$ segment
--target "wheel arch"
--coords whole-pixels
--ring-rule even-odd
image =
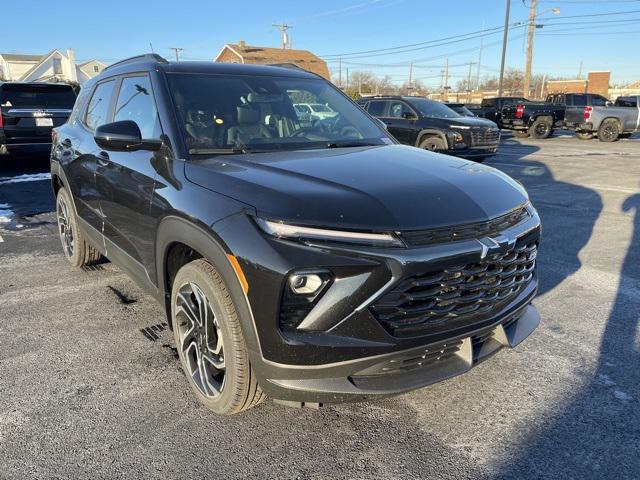
[[[418,147],[426,137],[435,136],[439,137],[444,143],[447,150],[449,148],[449,144],[445,133],[441,130],[431,128],[421,129],[417,136],[417,140],[415,146]]]
[[[180,267],[189,261],[202,258],[211,263],[222,277],[227,287],[238,314],[245,339],[250,354],[259,353],[260,349],[253,317],[247,296],[232,262],[235,257],[219,236],[212,229],[204,227],[184,218],[176,216],[170,216],[163,219],[159,225],[156,237],[156,266],[158,274],[158,286],[164,301],[164,306],[168,324],[172,329],[171,308],[171,274],[175,275]],[[183,255],[185,248],[193,253],[187,255],[182,264],[178,261],[172,265],[172,252],[177,255]]]

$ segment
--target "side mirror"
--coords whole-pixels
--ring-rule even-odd
[[[139,127],[134,121],[127,120],[109,123],[100,126],[95,130],[94,139],[97,145],[107,151],[131,151],[144,150],[155,151],[159,150],[162,144],[161,140],[155,139],[142,139],[141,133]]]
[[[408,112],[403,112],[402,114],[402,118],[405,119],[409,120],[413,120],[417,118],[414,113]]]

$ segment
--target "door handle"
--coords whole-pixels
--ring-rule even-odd
[[[110,161],[108,153],[104,151],[100,151],[97,155],[97,161],[101,166],[105,167],[109,165]]]

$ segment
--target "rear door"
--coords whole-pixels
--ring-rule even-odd
[[[5,83],[0,86],[0,109],[2,117],[2,124],[7,143],[51,143],[51,129],[65,123],[73,108],[76,96],[70,85],[64,85],[24,83]]]
[[[97,154],[96,185],[100,201],[100,208],[104,218],[104,236],[107,243],[107,256],[124,253],[125,257],[118,263],[125,268],[130,265],[129,273],[139,276],[145,269],[149,275],[154,270],[154,245],[156,222],[150,212],[157,166],[164,161],[160,152],[143,151],[122,152],[98,150]],[[110,121],[132,120],[137,124],[144,139],[159,139],[162,133],[150,79],[147,74],[136,74],[122,77],[112,115]],[[119,248],[120,252],[109,252],[109,241]],[[137,263],[132,265],[131,259]],[[149,279],[141,278],[144,282]]]

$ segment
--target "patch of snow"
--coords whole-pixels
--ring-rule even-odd
[[[9,209],[9,205],[7,204],[0,203],[0,224],[7,223],[11,222],[11,218],[14,214],[13,211]]]
[[[52,174],[48,173],[39,173],[35,174],[26,174],[20,175],[13,177],[4,177],[0,178],[0,185],[25,182],[38,181],[50,180]]]
[[[621,390],[615,389],[613,392],[614,396],[619,400],[625,401],[629,401],[633,399],[632,398],[631,395],[630,395],[625,392]]]

